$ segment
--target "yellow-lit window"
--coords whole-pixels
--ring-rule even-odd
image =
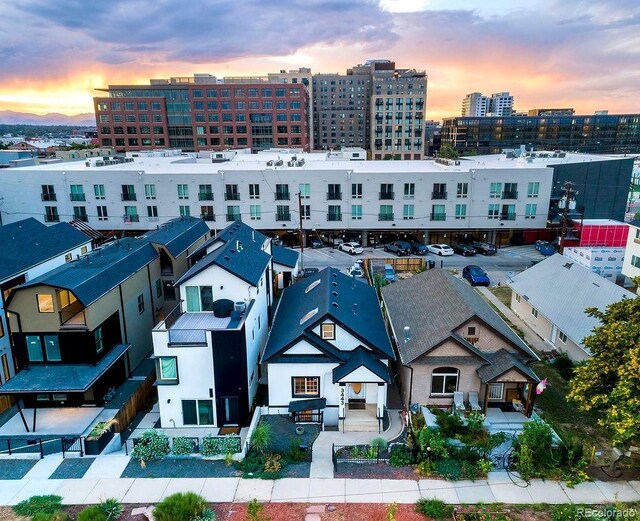
[[[53,300],[53,296],[50,294],[41,294],[37,295],[38,307],[39,312],[44,313],[53,313],[54,311]]]
[[[331,340],[335,340],[335,324],[331,323],[323,323],[321,326],[321,338],[324,339]]]
[[[292,380],[293,394],[292,392],[293,397],[302,397],[319,396],[319,377],[293,377]]]

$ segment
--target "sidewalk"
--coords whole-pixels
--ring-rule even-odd
[[[26,479],[11,481],[0,481],[0,505],[13,505],[33,495],[56,494],[62,496],[64,504],[95,504],[109,497],[114,497],[124,503],[153,504],[174,493],[191,491],[201,495],[209,502],[247,502],[254,499],[265,502],[328,503],[413,503],[422,498],[438,498],[450,504],[492,503],[496,502],[510,504],[539,503],[557,504],[562,503],[597,504],[608,502],[640,502],[640,481],[624,482],[586,482],[569,489],[565,484],[552,481],[533,480],[528,485],[521,481],[514,483],[506,472],[491,472],[486,480],[450,482],[439,480],[322,479],[317,478],[303,479],[287,478],[275,481],[228,478],[171,479],[167,478],[89,478],[64,480]]]

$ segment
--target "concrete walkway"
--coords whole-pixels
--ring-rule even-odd
[[[376,432],[350,432],[322,431],[315,440],[312,449],[312,460],[310,474],[310,478],[324,478],[329,479],[334,477],[334,472],[332,458],[332,449],[333,445],[348,445],[369,444],[374,438],[381,437],[388,441],[396,438],[402,433],[403,429],[400,417],[400,411],[396,410],[389,410],[390,422],[389,428],[384,432],[379,434]]]
[[[287,478],[279,480],[248,480],[237,478],[151,478],[110,478],[86,477],[82,479],[56,480],[36,478],[0,482],[0,505],[13,505],[33,495],[56,494],[62,496],[64,504],[96,504],[109,497],[114,497],[124,503],[153,504],[176,492],[192,491],[201,495],[209,502],[247,502],[254,498],[260,501],[313,503],[413,503],[421,498],[438,498],[450,504],[466,504],[499,502],[508,504],[541,503],[555,504],[566,503],[598,504],[608,502],[640,502],[640,482],[586,482],[569,489],[565,484],[552,481],[534,480],[528,484],[518,480],[514,483],[506,472],[491,472],[486,480],[450,482],[441,480],[329,479],[316,478],[304,479]]]

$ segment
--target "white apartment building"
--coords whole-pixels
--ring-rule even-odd
[[[514,101],[513,96],[508,93],[510,92],[501,92],[499,93],[493,93],[489,101],[489,109],[487,115],[500,116],[512,116]]]
[[[257,229],[292,235],[301,225],[305,233],[324,233],[360,241],[367,246],[410,236],[425,242],[452,242],[457,234],[475,234],[481,239],[506,242],[514,232],[546,228],[555,165],[587,163],[597,156],[547,153],[544,157],[478,156],[457,161],[348,161],[343,158],[360,159],[360,153],[350,149],[349,154],[295,152],[290,150],[273,151],[257,154],[238,153],[226,162],[223,152],[220,159],[168,151],[127,157],[126,162],[93,160],[0,170],[0,196],[5,200],[1,208],[3,222],[10,222],[30,216],[47,223],[81,219],[97,230],[105,232],[130,232],[152,229],[176,216],[202,217],[213,230],[221,229],[231,222],[240,219]]]
[[[489,104],[490,98],[478,92],[474,92],[466,95],[462,102],[462,109],[461,116],[478,117],[485,117],[489,109]]]

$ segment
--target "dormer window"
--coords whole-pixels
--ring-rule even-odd
[[[335,324],[331,323],[323,323],[321,326],[321,338],[327,340],[335,340]]]

